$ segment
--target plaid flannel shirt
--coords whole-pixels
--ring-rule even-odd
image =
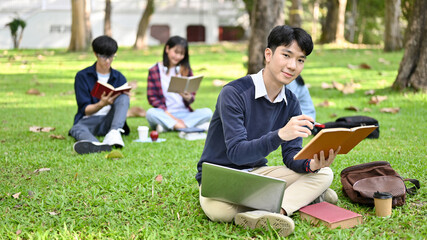
[[[166,104],[166,100],[162,90],[161,84],[160,71],[158,64],[155,64],[154,66],[149,69],[149,72],[147,80],[147,97],[149,104],[155,108],[160,108],[164,110],[167,110]],[[190,111],[194,111],[193,110],[190,106],[191,103],[194,102],[195,93],[193,91],[191,100],[187,102],[183,99],[184,104]],[[193,76],[193,74],[191,70],[190,69],[189,76]]]

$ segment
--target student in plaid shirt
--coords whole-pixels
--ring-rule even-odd
[[[193,110],[190,105],[195,101],[195,93],[184,92],[179,94],[167,91],[172,76],[193,76],[192,70],[189,62],[188,45],[187,41],[183,38],[178,36],[174,36],[169,39],[165,45],[163,53],[163,61],[155,64],[149,70],[147,86],[147,98],[152,108],[147,111],[146,116],[151,128],[155,129],[159,132],[182,129],[185,128],[198,127],[206,130],[212,115],[212,109],[206,108]]]

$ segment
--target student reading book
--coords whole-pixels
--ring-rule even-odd
[[[149,69],[147,85],[147,96],[149,103],[153,108],[149,109],[146,113],[146,118],[152,129],[156,129],[159,132],[173,130],[178,130],[183,128],[200,127],[207,125],[212,115],[211,109],[205,108],[193,110],[190,106],[195,100],[195,92],[182,92],[178,93],[168,91],[171,80],[173,76],[184,77],[189,77],[193,76],[189,61],[188,44],[184,38],[177,36],[172,36],[166,43],[163,52],[163,61],[157,63]]]
[[[172,76],[171,79],[168,89],[168,92],[182,93],[185,92],[196,92],[198,89],[203,78],[203,77],[204,76],[201,75],[197,76],[192,76],[188,77],[182,76]]]
[[[318,159],[312,157],[302,160],[293,160],[294,156],[302,147],[302,138],[310,136],[314,119],[309,116],[302,114],[297,98],[285,85],[295,80],[303,69],[306,58],[312,52],[313,44],[311,37],[307,32],[300,28],[283,25],[274,27],[269,34],[264,52],[265,67],[257,73],[248,75],[230,82],[224,86],[219,94],[201,158],[197,165],[196,179],[199,184],[199,200],[201,208],[210,220],[220,222],[232,222],[246,228],[274,228],[282,238],[292,233],[295,227],[291,215],[302,207],[307,205],[314,201],[327,201],[331,203],[336,203],[338,199],[337,194],[330,188],[333,178],[333,173],[330,167],[338,151],[330,149],[328,159],[321,155]],[[203,171],[202,166],[204,162],[247,171],[253,173],[282,179],[287,182],[286,187],[281,203],[280,214],[257,209],[250,209],[238,204],[234,204],[200,195],[204,186],[201,182]],[[283,163],[276,166],[270,165],[266,157],[272,152],[277,150],[280,145]],[[231,180],[229,184],[238,184]],[[304,127],[309,124],[309,128]]]
[[[99,98],[92,97],[91,93],[97,83],[107,83],[115,88],[125,85],[127,82],[125,77],[118,71],[112,68],[111,66],[118,48],[117,42],[109,36],[100,36],[93,40],[92,45],[93,50],[96,60],[95,64],[80,71],[76,74],[74,86],[76,99],[78,110],[75,116],[73,126],[68,133],[78,141],[74,145],[74,149],[77,153],[81,154],[104,151],[110,151],[112,146],[123,147],[124,143],[121,135],[122,133],[129,134],[129,129],[126,124],[126,116],[129,105],[129,97],[127,92],[120,94],[107,93],[103,90]],[[101,144],[95,136],[106,136]]]
[[[365,138],[373,131],[378,127],[373,125],[371,126],[363,126],[351,128],[334,128],[324,129],[319,132],[303,149],[294,156],[294,160],[310,158],[316,154],[319,156],[320,151],[324,152],[326,159],[328,156],[328,149],[336,149],[341,145],[341,149],[338,154],[346,154]]]
[[[112,94],[113,96],[117,94],[127,92],[131,90],[131,86],[126,83],[121,86],[116,88],[110,84],[99,81],[97,81],[94,87],[91,92],[91,95],[96,98],[101,99],[103,93],[105,93],[107,96],[110,92],[114,92]]]

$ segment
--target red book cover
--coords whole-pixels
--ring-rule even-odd
[[[126,91],[130,91],[131,87],[131,86],[126,83],[123,85],[117,88],[115,88],[111,85],[107,83],[102,83],[98,81],[93,88],[91,92],[91,95],[96,98],[100,99],[104,91],[107,96],[109,92],[113,91],[116,92],[112,95],[114,95],[117,93],[122,93]]]
[[[362,217],[361,215],[351,211],[326,202],[323,202],[315,204],[309,205],[300,209],[300,214],[302,219],[306,219],[310,221],[315,224],[320,222],[330,228],[334,228],[338,227],[345,228],[350,228],[354,226],[362,223]]]

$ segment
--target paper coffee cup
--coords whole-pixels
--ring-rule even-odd
[[[373,194],[375,207],[376,216],[381,217],[386,217],[391,216],[392,208],[392,194],[387,192],[378,192],[378,191]]]
[[[139,138],[139,140],[143,141],[147,139],[148,138],[148,134],[149,128],[146,126],[139,126],[137,130],[138,130]]]

